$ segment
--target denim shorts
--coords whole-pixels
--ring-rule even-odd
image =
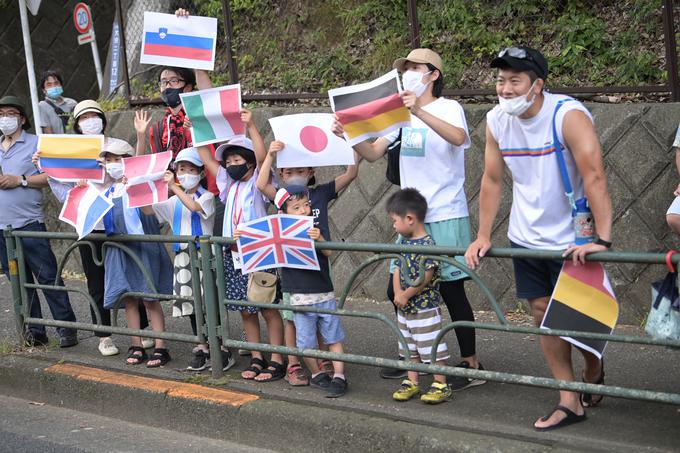
[[[317,329],[326,345],[340,342],[344,340],[344,332],[340,323],[340,318],[338,315],[304,312],[294,312],[294,319],[296,330],[296,347],[304,349],[317,348]],[[336,302],[335,299],[307,306],[316,308],[332,310],[336,310]]]
[[[517,297],[523,299],[532,299],[551,296],[556,284],[564,262],[560,260],[546,260],[519,258],[512,258],[514,270]],[[527,248],[516,244],[511,241],[511,248],[525,249]]]

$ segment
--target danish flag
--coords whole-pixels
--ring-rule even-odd
[[[237,242],[239,254],[241,255],[243,264],[242,273],[248,273],[271,268],[285,267],[312,270],[320,270],[313,240],[308,237],[308,230],[313,227],[313,217],[285,215],[280,214],[261,218],[239,225],[240,237]]]
[[[129,207],[139,207],[154,204],[168,200],[168,186],[163,177],[172,159],[172,151],[167,152],[131,157],[123,159],[125,170],[125,176],[128,181],[127,189]]]

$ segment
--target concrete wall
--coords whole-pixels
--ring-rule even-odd
[[[42,71],[52,68],[60,71],[64,79],[64,91],[66,96],[79,100],[90,98],[97,98],[99,93],[90,44],[79,46],[77,42],[77,33],[73,24],[72,14],[77,0],[46,0],[42,2],[37,16],[28,13],[37,83]],[[30,98],[18,5],[18,1],[10,1],[4,8],[0,8],[0,59],[3,63],[0,67],[0,95],[13,94],[23,97],[30,109]],[[87,2],[91,9],[101,62],[105,65],[115,8],[115,2],[108,0],[92,0]],[[38,96],[44,97],[41,91]]]
[[[676,104],[640,104],[610,105],[594,104],[589,106],[594,116],[604,152],[608,181],[614,208],[614,227],[613,238],[616,250],[656,252],[678,247],[678,239],[667,230],[664,215],[678,181],[671,144],[680,116],[680,106]],[[390,242],[394,240],[394,233],[384,209],[385,198],[396,189],[384,179],[386,162],[382,160],[371,164],[361,163],[358,179],[330,206],[330,227],[334,240],[357,242]],[[649,283],[665,274],[665,267],[625,264],[608,265],[611,280],[621,304],[622,321],[637,323],[646,316],[650,297]],[[492,106],[486,105],[466,105],[465,110],[473,144],[466,154],[466,191],[469,201],[473,231],[477,229],[479,185],[483,169],[485,114]],[[480,269],[480,274],[506,309],[515,309],[519,302],[514,293],[514,283],[511,261],[489,258]],[[386,263],[363,272],[357,281],[354,295],[384,300],[387,277]],[[344,252],[333,255],[333,272],[338,290],[342,289],[350,274],[368,254]],[[493,238],[495,246],[508,247],[506,235],[510,204],[511,180],[506,176],[504,193]],[[110,135],[134,141],[133,111],[109,114]],[[256,110],[256,117],[267,144],[272,138],[266,118],[284,114],[301,112],[300,108],[264,108]],[[476,309],[489,309],[488,305],[473,283],[467,283],[469,295]],[[56,220],[57,205],[52,200],[48,205],[50,229],[64,230],[68,228]],[[317,180],[326,181],[340,173],[343,168],[318,168]],[[163,111],[156,110],[153,115],[159,118]]]

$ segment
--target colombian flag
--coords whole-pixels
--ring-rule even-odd
[[[619,306],[602,263],[588,262],[584,265],[575,266],[571,261],[565,261],[550,302],[541,325],[542,329],[558,329],[610,334],[614,329],[618,318]],[[589,351],[601,358],[607,341],[578,338],[562,337],[567,341],[579,347]]]
[[[396,69],[368,83],[353,86],[329,90],[329,97],[332,109],[345,129],[345,137],[351,146],[373,137],[379,137],[402,127],[410,125],[410,112],[406,109],[400,96],[401,90],[397,71]]]
[[[102,183],[106,172],[98,160],[104,141],[104,135],[60,135],[44,134],[39,136],[38,147],[40,154],[39,167],[51,177],[61,181],[72,182],[84,179]]]

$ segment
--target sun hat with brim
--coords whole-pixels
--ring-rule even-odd
[[[80,102],[74,107],[73,114],[76,120],[82,115],[89,112],[93,112],[99,114],[100,116],[104,116],[104,113],[100,105],[96,101],[92,100],[85,100]]]
[[[242,156],[246,161],[255,162],[256,160],[253,148],[253,144],[251,140],[244,136],[237,136],[218,147],[215,152],[215,157],[218,162],[222,163],[225,156],[231,154],[236,154]]]
[[[442,74],[442,59],[437,53],[430,49],[424,48],[419,48],[411,51],[406,58],[400,58],[395,60],[392,67],[403,72],[407,62],[426,64],[431,64]]]
[[[104,157],[108,153],[120,156],[128,156],[130,157],[134,155],[134,150],[131,145],[127,142],[123,140],[114,138],[106,138],[102,150],[99,155],[99,157]]]
[[[512,69],[518,71],[532,71],[541,79],[546,80],[548,75],[548,63],[544,56],[538,51],[534,49],[522,46],[509,47],[500,52],[497,57],[493,59],[490,65],[491,68],[508,69]]]
[[[15,107],[25,119],[25,121],[22,127],[24,130],[28,130],[31,126],[29,118],[26,112],[26,108],[24,103],[19,97],[8,95],[0,98],[0,107],[7,106]]]
[[[203,161],[202,161],[196,148],[191,147],[183,149],[179,152],[175,158],[175,164],[178,164],[180,162],[188,162],[192,164],[197,167],[204,167]]]

